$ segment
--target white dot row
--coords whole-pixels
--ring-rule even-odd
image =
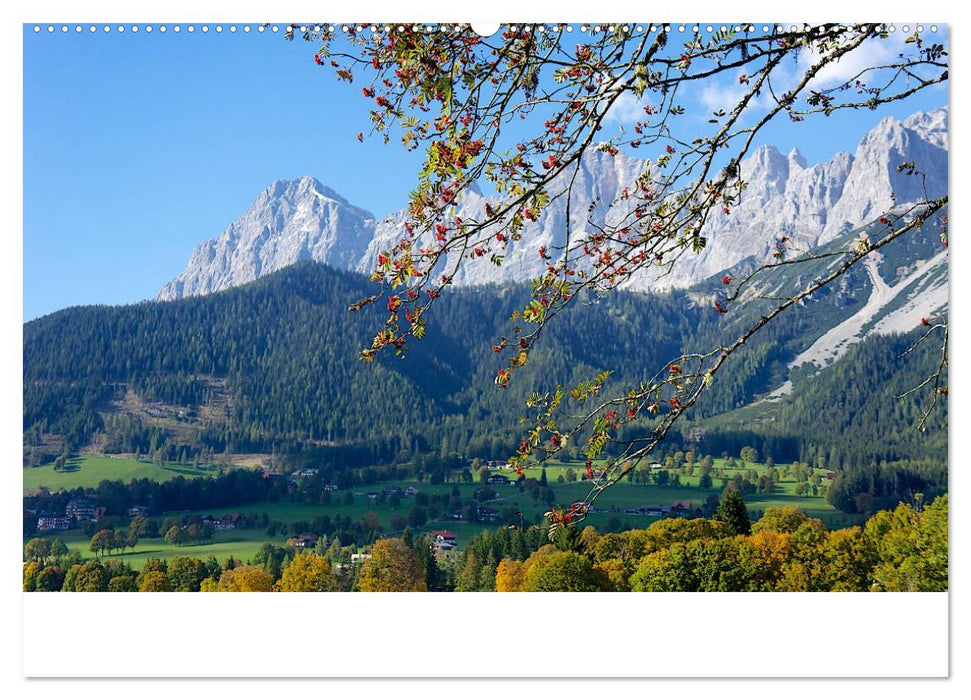
[[[297,27],[286,25],[241,25],[216,26],[202,25],[197,28],[201,33],[222,33],[224,29],[231,33],[255,31],[261,33],[268,31],[278,33],[281,29],[299,29],[301,33],[312,31],[316,33],[323,31],[330,33],[339,31],[345,33],[352,31],[361,32],[384,33],[412,31],[438,32],[457,32],[467,25],[369,25],[304,25]],[[741,26],[685,25],[591,25],[578,26],[578,31],[593,33],[600,31],[635,33],[670,31],[698,33],[756,31],[756,25]],[[182,33],[183,25],[145,25],[89,26],[77,25],[46,25],[47,33],[63,32],[88,33],[109,32],[153,33],[152,31]],[[535,32],[557,31],[558,25],[510,25],[508,30],[515,31]],[[902,25],[901,30],[905,33],[925,31],[925,26],[919,25]],[[775,30],[780,32],[804,30],[808,27],[776,25]],[[876,25],[878,31],[896,32],[896,25]],[[196,25],[185,25],[184,30],[193,34],[197,29]],[[761,31],[767,33],[773,29],[773,25],[761,25]],[[38,34],[46,28],[40,25],[33,25],[33,31]],[[568,32],[574,31],[574,25],[566,25],[563,29]],[[938,32],[937,25],[930,25],[929,31]],[[866,29],[868,25],[861,25],[860,29]]]

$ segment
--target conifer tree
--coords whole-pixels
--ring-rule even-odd
[[[716,519],[726,523],[736,535],[749,535],[751,531],[751,522],[743,499],[740,493],[734,489],[729,489],[723,497],[715,514]]]

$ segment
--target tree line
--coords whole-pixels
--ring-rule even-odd
[[[68,550],[60,540],[32,539],[24,547],[24,591],[449,591],[946,591],[948,587],[948,500],[946,494],[927,504],[922,497],[875,514],[862,526],[833,530],[793,506],[768,508],[754,524],[739,492],[728,488],[711,518],[667,518],[645,528],[601,534],[593,526],[560,528],[550,542],[546,526],[489,530],[472,537],[461,552],[433,552],[433,534],[414,535],[407,527],[401,537],[378,538],[360,557],[360,547],[343,545],[339,538],[323,536],[310,548],[284,547],[266,543],[247,564],[231,558],[221,564],[213,557],[174,556],[170,561],[150,559],[139,572],[115,558],[82,560],[77,550]]]

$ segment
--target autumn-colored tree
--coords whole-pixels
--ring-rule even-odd
[[[495,589],[498,592],[518,592],[522,590],[523,583],[526,569],[524,562],[508,559],[502,559],[499,564],[496,572]]]
[[[25,592],[31,592],[35,590],[37,577],[41,569],[41,565],[36,561],[29,561],[23,568],[23,586],[22,590]]]
[[[314,592],[337,591],[341,589],[332,563],[326,558],[311,552],[299,552],[283,570],[281,577],[276,586],[276,590],[286,592]]]
[[[756,573],[757,559],[745,536],[737,536],[729,538],[693,540],[685,543],[675,543],[668,549],[664,549],[644,557],[630,581],[632,591],[747,591],[760,589]]]
[[[809,517],[796,506],[782,506],[780,507],[770,507],[766,508],[761,518],[751,527],[753,534],[762,531],[767,531],[779,533],[794,533]]]
[[[776,532],[768,530],[762,530],[748,538],[747,545],[743,551],[743,555],[749,558],[747,569],[753,570],[754,576],[753,586],[758,590],[769,591],[775,590],[779,581],[783,578],[785,566],[790,561],[792,552],[789,534]]]
[[[401,539],[395,538],[379,539],[370,549],[370,557],[362,565],[357,585],[359,590],[369,592],[392,591],[427,591],[425,573],[417,556]]]
[[[874,575],[873,570],[876,560],[876,552],[871,541],[867,538],[859,526],[832,531],[827,537],[823,553],[825,558],[825,580],[822,587],[826,591],[843,592],[867,591],[872,584]]]
[[[524,575],[522,587],[522,591],[541,592],[570,591],[575,592],[600,590],[603,583],[595,570],[591,561],[588,557],[573,551],[558,551],[539,559],[529,566]]]
[[[243,565],[224,571],[219,579],[218,588],[219,592],[265,592],[272,591],[274,587],[274,579],[263,567],[254,565]]]
[[[77,592],[92,592],[105,591],[108,583],[107,572],[104,566],[97,560],[92,560],[78,566],[78,568],[73,579],[73,590]]]
[[[827,562],[825,551],[829,533],[825,525],[818,519],[808,518],[791,534],[790,541],[792,558],[785,568],[782,579],[777,584],[778,590],[799,591],[825,591],[827,583]]]
[[[38,592],[50,592],[59,591],[62,589],[65,576],[65,573],[59,565],[46,566],[37,573],[34,590]]]
[[[388,142],[396,131],[406,149],[425,153],[402,229],[378,253],[372,279],[381,287],[351,308],[356,310],[386,297],[388,316],[361,357],[370,363],[382,351],[404,353],[410,340],[426,336],[431,308],[466,267],[534,255],[546,268],[533,282],[531,299],[513,315],[511,332],[496,341],[496,386],[504,389],[532,356],[549,321],[587,296],[608,294],[639,275],[668,275],[680,261],[702,252],[708,245],[706,223],[714,217],[731,215],[746,189],[739,166],[768,127],[797,129],[802,122],[825,119],[838,122],[854,111],[893,103],[948,81],[947,50],[918,29],[885,60],[878,60],[892,35],[879,24],[728,26],[710,35],[688,34],[676,45],[666,27],[614,24],[573,26],[506,26],[493,37],[479,37],[466,25],[408,25],[352,25],[346,35],[327,27],[301,28],[304,38],[315,43],[314,62],[333,69],[339,81],[364,81],[361,93],[371,108],[369,131]],[[675,357],[647,381],[607,392],[608,371],[573,386],[531,395],[527,405],[537,412],[512,460],[517,471],[579,442],[586,457],[595,460],[611,442],[621,455],[591,487],[588,502],[629,474],[664,440],[671,428],[703,395],[728,362],[757,332],[888,244],[931,226],[946,246],[946,222],[941,216],[949,198],[925,196],[921,201],[883,213],[877,229],[831,256],[827,274],[808,277],[801,289],[778,300],[739,331],[732,342]],[[577,177],[588,158],[614,159],[623,151],[642,151],[649,159],[643,173],[609,203],[618,215],[602,222],[570,208]],[[713,314],[732,314],[735,301],[775,267],[820,259],[816,251],[802,251],[781,235],[768,256],[751,270],[723,277],[724,292],[712,302]],[[933,322],[927,333],[942,343],[942,366],[918,388],[928,393],[929,412],[946,390],[947,323]],[[677,97],[682,89],[733,83],[721,107],[689,110]],[[567,202],[556,244],[536,224],[553,201]],[[460,218],[455,205],[481,184],[491,191],[478,213]],[[861,65],[850,80],[822,88],[817,79],[846,61]],[[554,508],[547,515],[555,526],[582,521],[586,510]],[[900,176],[921,180],[920,164],[898,164]],[[634,421],[650,422],[652,429],[625,433],[624,426]],[[295,24],[286,37],[299,34]]]
[[[632,572],[621,560],[615,559],[601,561],[594,561],[593,568],[596,574],[601,581],[603,590],[612,591],[630,591],[630,585],[629,580]]]
[[[107,590],[110,592],[133,592],[138,591],[136,580],[136,577],[132,575],[118,575],[113,577],[109,580]]]
[[[587,526],[580,532],[579,543],[585,553],[591,553],[602,535],[592,526]]]
[[[138,590],[141,592],[168,592],[172,591],[171,583],[167,575],[160,571],[151,571],[140,577],[140,581]]]

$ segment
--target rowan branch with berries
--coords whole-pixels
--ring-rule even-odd
[[[514,245],[520,255],[535,255],[545,270],[533,282],[529,301],[511,316],[512,332],[492,346],[501,363],[494,382],[501,391],[528,362],[551,319],[587,298],[604,296],[645,274],[659,281],[707,246],[706,226],[714,216],[730,216],[746,192],[739,165],[769,124],[799,122],[897,102],[948,80],[947,51],[915,31],[894,59],[864,66],[849,80],[825,89],[817,88],[819,74],[849,56],[865,56],[869,46],[889,39],[885,28],[877,24],[725,29],[707,37],[697,34],[676,48],[667,30],[637,32],[631,25],[581,25],[576,35],[568,25],[508,25],[492,38],[479,37],[468,25],[360,24],[340,34],[325,25],[302,33],[315,46],[314,61],[346,83],[364,79],[361,97],[369,103],[370,127],[355,138],[379,137],[388,144],[396,131],[404,148],[426,154],[398,238],[379,255],[371,278],[380,291],[351,306],[354,311],[387,296],[388,317],[360,357],[368,362],[389,349],[404,355],[410,341],[425,336],[431,309],[465,265],[488,262],[501,268]],[[538,414],[511,461],[521,475],[526,465],[561,451],[574,440],[585,439],[587,475],[607,444],[622,442],[622,454],[593,486],[587,504],[625,475],[664,439],[673,424],[693,406],[728,359],[765,325],[891,241],[917,229],[946,206],[947,197],[921,201],[906,211],[891,211],[879,222],[886,230],[857,240],[851,249],[821,253],[803,250],[785,233],[776,234],[768,260],[751,273],[726,274],[721,280],[725,292],[709,300],[718,317],[731,318],[734,303],[755,278],[771,269],[832,257],[836,267],[792,296],[774,299],[779,303],[726,346],[674,358],[651,379],[603,400],[609,372],[569,390],[531,396],[528,404]],[[614,159],[622,151],[644,151],[649,157],[641,174],[610,201],[595,201],[587,212],[576,212],[573,193],[586,156],[595,152]],[[741,90],[733,102],[707,115],[707,128],[686,127],[682,92],[726,76]],[[565,204],[563,243],[536,240],[534,224],[558,200]],[[459,216],[457,206],[478,182],[493,190],[478,214]],[[618,432],[627,423],[645,416],[657,421],[649,437],[623,442]],[[612,133],[607,117],[623,100],[641,105],[638,115]],[[552,509],[548,517],[553,524],[572,524],[584,519],[585,509]],[[557,417],[567,402],[581,410],[562,425]],[[616,213],[608,220],[593,220],[597,205]],[[943,397],[940,372],[925,383]],[[917,174],[915,164],[903,163],[900,173]],[[780,89],[782,72],[791,79]],[[287,38],[299,35],[293,24]]]

